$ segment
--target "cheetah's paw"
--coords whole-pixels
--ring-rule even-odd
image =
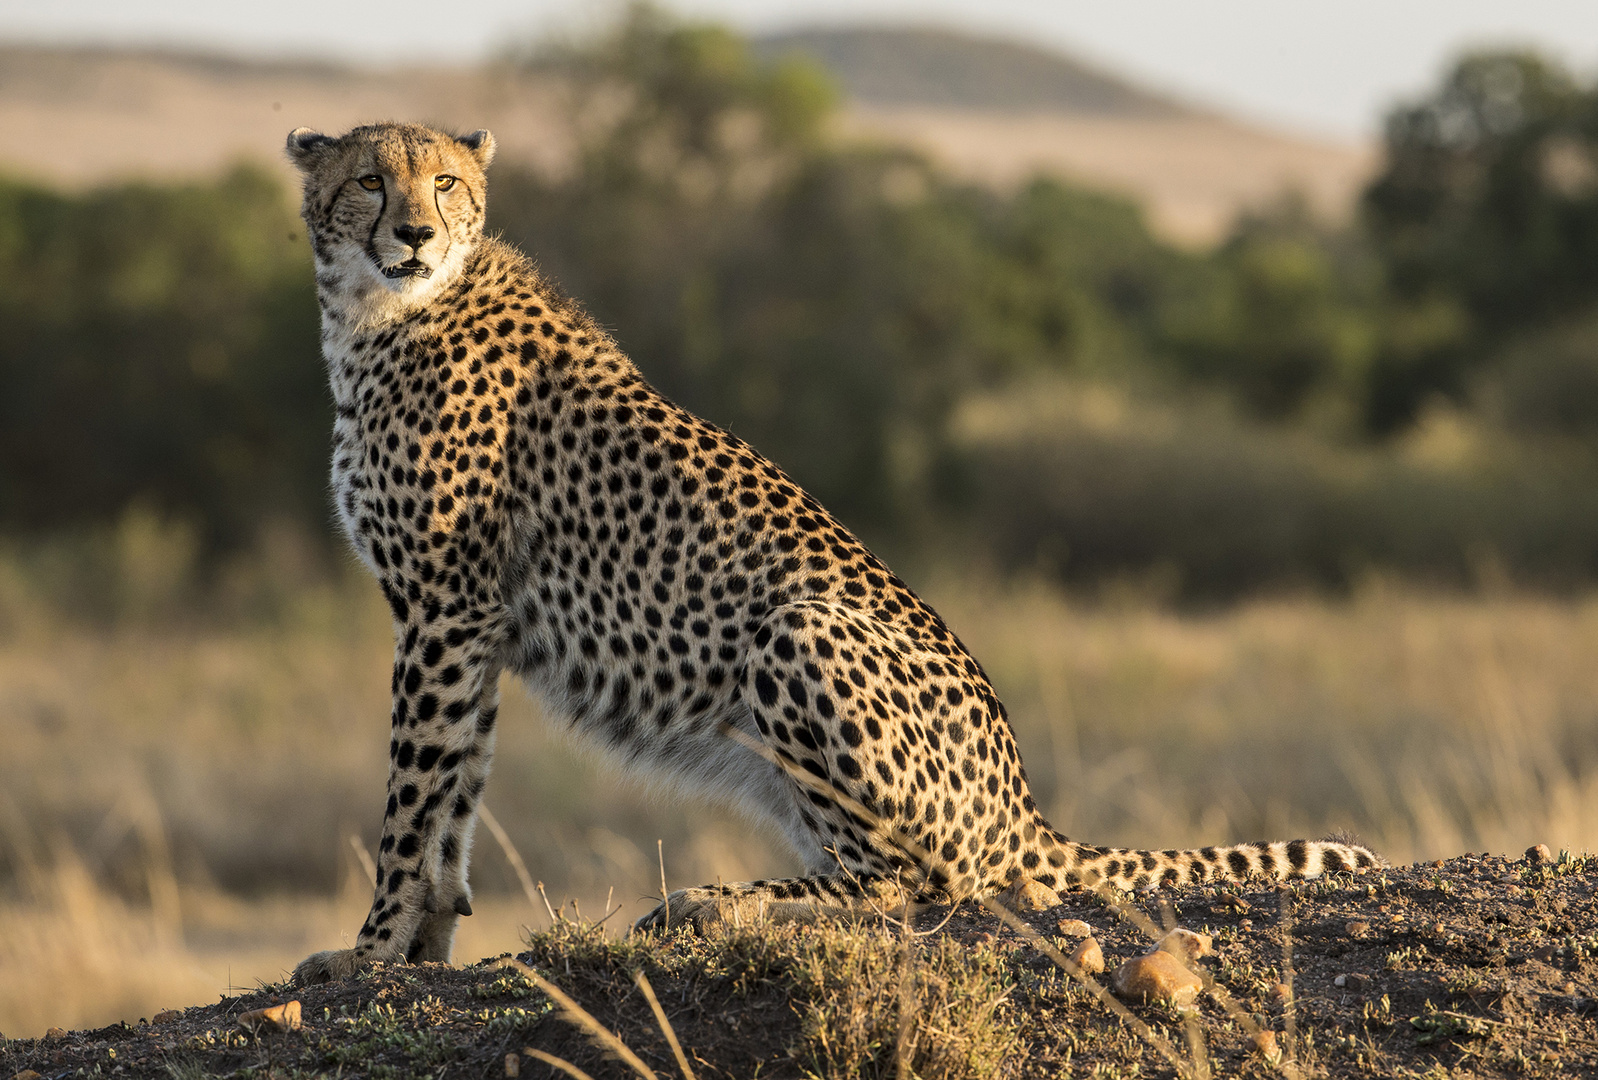
[[[739,902],[725,894],[723,890],[707,887],[678,890],[670,893],[665,901],[634,924],[634,931],[666,930],[686,925],[699,929],[711,924],[723,921],[732,921],[731,908]]]
[[[398,958],[369,954],[362,954],[353,949],[320,951],[305,959],[295,969],[292,980],[295,985],[305,986],[349,979],[375,963]]]

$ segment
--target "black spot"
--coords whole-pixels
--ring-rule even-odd
[[[755,689],[762,704],[769,706],[775,705],[779,695],[779,689],[775,681],[764,671],[758,671],[755,677]]]

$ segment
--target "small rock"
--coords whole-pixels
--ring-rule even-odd
[[[1092,928],[1085,921],[1077,919],[1060,920],[1057,924],[1057,930],[1061,935],[1073,937],[1088,937],[1092,935]]]
[[[520,1058],[518,1054],[512,1052],[506,1054],[504,1061],[504,1076],[508,1078],[514,1078],[519,1077],[520,1065]]]
[[[1014,910],[1020,912],[1033,913],[1048,910],[1060,906],[1063,902],[1055,890],[1031,879],[1021,879],[1014,883],[1001,894],[1001,900]]]
[[[1117,996],[1137,1002],[1168,1002],[1179,1007],[1192,1004],[1204,983],[1169,952],[1157,951],[1129,960],[1118,967],[1111,980],[1112,989]]]
[[[174,1021],[180,1019],[182,1015],[181,1010],[171,1009],[167,1009],[156,1012],[151,1021],[152,1024],[162,1024]]]
[[[1361,973],[1340,974],[1334,978],[1334,986],[1347,989],[1354,992],[1361,992],[1369,986],[1371,980],[1369,976]]]
[[[1363,920],[1351,920],[1345,923],[1345,931],[1349,936],[1356,937],[1361,937],[1369,933],[1371,929],[1370,922]]]
[[[1526,860],[1533,864],[1544,864],[1553,862],[1553,855],[1547,845],[1539,843],[1528,848],[1524,853]]]
[[[1166,933],[1150,951],[1162,951],[1170,953],[1185,963],[1190,963],[1200,958],[1214,954],[1212,936],[1195,932],[1182,928],[1176,928]]]
[[[50,1027],[45,1034],[46,1040],[55,1040],[67,1038],[67,1031],[59,1027]]]
[[[1552,963],[1558,958],[1559,952],[1559,947],[1554,944],[1544,944],[1533,950],[1531,954],[1532,957],[1545,963]]]
[[[1272,987],[1268,997],[1269,1004],[1276,1008],[1283,1008],[1293,1000],[1293,989],[1285,983],[1279,982]]]
[[[1251,1040],[1255,1052],[1268,1061],[1274,1062],[1280,1055],[1275,1033],[1267,1029],[1262,1029],[1255,1033]]]
[[[1221,902],[1239,912],[1247,912],[1251,910],[1251,905],[1246,901],[1234,893],[1226,892],[1222,892],[1219,897]]]
[[[239,1026],[253,1033],[264,1027],[272,1027],[282,1031],[297,1031],[301,1025],[301,1002],[295,999],[283,1004],[244,1013],[237,1018]]]
[[[1105,969],[1105,962],[1100,944],[1093,938],[1088,937],[1076,946],[1069,958],[1084,974],[1093,975],[1101,974]]]

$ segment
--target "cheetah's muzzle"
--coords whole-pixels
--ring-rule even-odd
[[[434,272],[432,267],[428,266],[417,259],[412,258],[398,264],[382,268],[383,276],[393,279],[408,277],[430,278]]]
[[[494,741],[500,671],[511,670],[578,736],[634,769],[745,809],[785,837],[806,868],[804,876],[678,891],[640,925],[819,914],[986,896],[1027,878],[1053,888],[1100,880],[1128,889],[1248,876],[1303,877],[1380,865],[1376,855],[1355,843],[1294,841],[1162,853],[1083,846],[1054,831],[1035,806],[1006,714],[984,671],[943,620],[821,505],[747,443],[678,407],[649,385],[612,339],[515,249],[482,235],[491,135],[455,136],[412,125],[378,124],[333,139],[301,128],[288,141],[305,181],[304,216],[313,237],[325,356],[337,408],[332,469],[339,520],[389,602],[396,631],[388,790],[374,902],[353,949],[314,955],[295,972],[302,981],[346,977],[372,961],[448,960],[457,918],[470,912],[467,862]],[[431,279],[411,290],[374,289],[367,240],[425,226],[453,239],[435,273],[413,257],[381,273]]]

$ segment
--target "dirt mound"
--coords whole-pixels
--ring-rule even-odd
[[[887,1076],[903,1065],[920,1077],[1048,1077],[1100,1068],[1113,1075],[1193,1073],[1196,1052],[1214,1073],[1264,1075],[1388,1076],[1464,1068],[1476,1076],[1563,1076],[1598,1071],[1598,859],[1562,857],[1553,861],[1468,855],[1451,860],[1292,886],[1198,888],[1120,899],[1073,892],[1057,907],[1007,922],[981,907],[925,912],[910,940],[881,919],[853,926],[722,927],[705,932],[611,940],[594,924],[565,924],[533,937],[525,953],[461,968],[436,965],[380,969],[348,984],[300,989],[277,986],[140,1023],[5,1043],[0,1076],[57,1078],[84,1072],[155,1077],[325,1072],[387,1076],[547,1076],[553,1072],[528,1051],[557,1055],[596,1077],[679,1076],[681,1067],[634,973],[645,972],[696,1077]],[[1101,946],[1110,970],[1143,952],[1170,921],[1213,938],[1213,956],[1189,961],[1207,985],[1194,1011],[1163,1004],[1107,1005],[1104,993],[1076,981],[1048,954],[1072,951],[1086,929]],[[637,1054],[636,1067],[608,1055],[535,984],[539,977],[557,985]],[[299,1001],[297,1030],[244,1014]]]

